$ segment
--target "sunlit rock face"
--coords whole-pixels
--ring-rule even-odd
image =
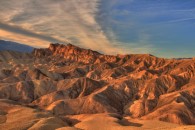
[[[0,115],[0,129],[3,128],[11,129],[8,122],[3,120],[6,118],[17,124],[17,120],[11,119],[16,113],[23,115],[23,111],[29,112],[29,115],[24,116],[24,119],[32,119],[32,122],[25,122],[17,127],[36,129],[42,129],[39,127],[49,128],[49,123],[54,123],[53,129],[70,126],[66,119],[70,116],[85,114],[112,113],[118,114],[122,117],[129,117],[137,119],[150,120],[156,120],[180,124],[195,124],[195,59],[179,59],[181,60],[160,58],[147,54],[111,55],[101,54],[95,51],[78,47],[70,44],[66,45],[56,44],[51,44],[49,48],[41,49],[35,49],[31,54],[8,51],[0,52],[0,96],[1,100]]]

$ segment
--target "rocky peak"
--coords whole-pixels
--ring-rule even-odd
[[[60,44],[58,43],[52,43],[50,44],[48,49],[52,51],[52,52],[55,51],[58,46],[60,46]]]
[[[84,49],[71,44],[70,43],[66,45],[57,43],[51,43],[48,48],[44,49],[34,49],[33,54],[34,56],[39,57],[51,56],[55,56],[57,55],[65,58],[66,59],[76,61],[74,60],[81,62],[89,63],[90,62],[94,62],[101,54],[95,51],[88,49]]]
[[[84,49],[69,43],[70,44],[67,44],[51,43],[48,48],[44,49],[34,49],[33,53],[36,57],[55,56],[59,56],[71,61],[74,61],[86,63],[91,63],[108,62],[118,62],[120,61],[122,63],[127,61],[128,60],[132,60],[136,62],[140,62],[137,60],[140,60],[150,62],[157,58],[149,54],[129,54],[123,55],[119,54],[115,56],[116,55],[104,55],[99,53],[99,52],[88,49]]]
[[[48,48],[45,49],[35,49],[33,53],[36,55],[35,52],[39,51],[41,53],[44,51],[42,50],[46,51],[50,51],[51,53],[55,55],[56,54],[63,54],[61,53],[66,54],[73,54],[77,55],[81,54],[90,55],[101,55],[101,54],[95,51],[89,50],[91,49],[84,49],[71,44],[70,43],[66,45],[57,43],[51,43]]]

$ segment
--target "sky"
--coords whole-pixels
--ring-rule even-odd
[[[40,48],[47,47],[51,42],[60,43],[71,43],[78,46],[95,50],[107,54],[129,54],[133,53],[150,54],[160,57],[171,58],[195,57],[195,0],[0,0],[0,39],[13,41]]]

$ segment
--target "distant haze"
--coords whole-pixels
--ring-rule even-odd
[[[0,40],[0,51],[11,50],[11,51],[26,52],[32,52],[33,51],[33,47],[26,45],[14,42],[8,41]]]
[[[194,25],[195,17],[195,0],[115,0],[18,0],[17,2],[14,0],[0,0],[0,39],[3,39],[20,43],[24,43],[34,47],[47,47],[51,42],[70,43],[83,47],[95,50],[108,54],[115,54],[119,53],[123,54],[128,53],[149,53],[161,57],[191,57],[195,56],[194,47],[195,49]]]

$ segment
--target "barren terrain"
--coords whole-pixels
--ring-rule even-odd
[[[82,129],[87,130],[100,130],[161,129],[170,129],[174,130],[183,129],[195,129],[195,59],[169,59],[159,58],[149,54],[108,55],[104,55],[92,50],[80,48],[70,44],[66,45],[54,44],[50,44],[49,48],[41,49],[36,49],[31,53],[24,53],[9,51],[0,51],[0,129],[4,130],[51,130],[55,129],[62,130],[78,130]]]

